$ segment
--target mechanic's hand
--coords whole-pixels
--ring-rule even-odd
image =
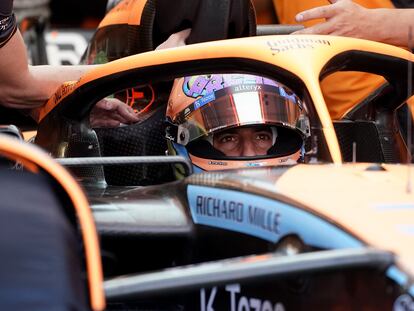
[[[368,9],[357,4],[349,0],[329,0],[332,4],[311,9],[300,13],[296,15],[296,22],[303,22],[315,19],[325,18],[327,22],[323,22],[296,32],[293,34],[325,34],[367,39],[376,40],[376,37],[380,21],[376,21],[375,9]]]
[[[90,117],[90,121],[91,127],[117,127],[123,124],[128,124],[136,122],[140,119],[139,118],[132,108],[123,102],[115,98],[104,98],[97,103],[91,112]]]
[[[180,31],[181,32],[174,33],[165,41],[158,46],[157,46],[155,50],[159,50],[164,49],[177,47],[181,46],[185,46],[186,44],[185,40],[188,38],[191,32],[191,29],[187,29]]]

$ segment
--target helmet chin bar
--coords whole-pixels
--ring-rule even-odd
[[[219,160],[200,158],[190,154],[190,158],[193,164],[194,165],[206,171],[222,170],[231,169],[259,167],[264,167],[284,165],[289,165],[296,164],[300,160],[301,156],[301,150],[300,150],[290,155],[282,157],[266,156],[256,160],[250,157],[249,160],[232,160],[227,159],[223,160]]]

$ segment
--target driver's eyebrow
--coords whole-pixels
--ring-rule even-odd
[[[220,136],[230,134],[234,134],[238,133],[236,131],[236,129],[230,129],[217,133],[217,136]]]
[[[261,132],[266,131],[264,132],[272,133],[271,129],[268,127],[257,127],[255,128],[254,129],[254,130],[257,134],[257,132]]]

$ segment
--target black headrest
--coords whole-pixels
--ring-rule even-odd
[[[186,44],[190,44],[223,39],[251,36],[256,35],[256,22],[254,10],[251,0],[174,0],[172,6],[172,0],[157,0],[155,5],[156,7],[154,26],[155,33],[159,33],[159,38],[161,42],[153,42],[157,45],[169,37],[171,34],[186,28],[193,28]]]
[[[192,31],[186,43],[190,44],[225,39],[250,36],[256,35],[256,20],[254,8],[251,0],[110,0],[108,4],[108,15],[103,19],[108,21],[101,27],[97,31],[84,58],[89,58],[99,52],[103,47],[107,50],[105,54],[109,60],[153,50],[172,34],[190,27]],[[137,12],[132,12],[127,19],[120,17],[126,15],[111,15],[120,10],[125,10],[135,8]],[[135,17],[139,17],[139,23],[137,26]],[[108,38],[111,40],[108,48]]]

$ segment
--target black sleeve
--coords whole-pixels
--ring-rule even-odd
[[[16,32],[17,26],[16,19],[14,15],[12,10],[13,6],[13,0],[0,0],[0,47],[4,46],[10,39],[14,34]]]

